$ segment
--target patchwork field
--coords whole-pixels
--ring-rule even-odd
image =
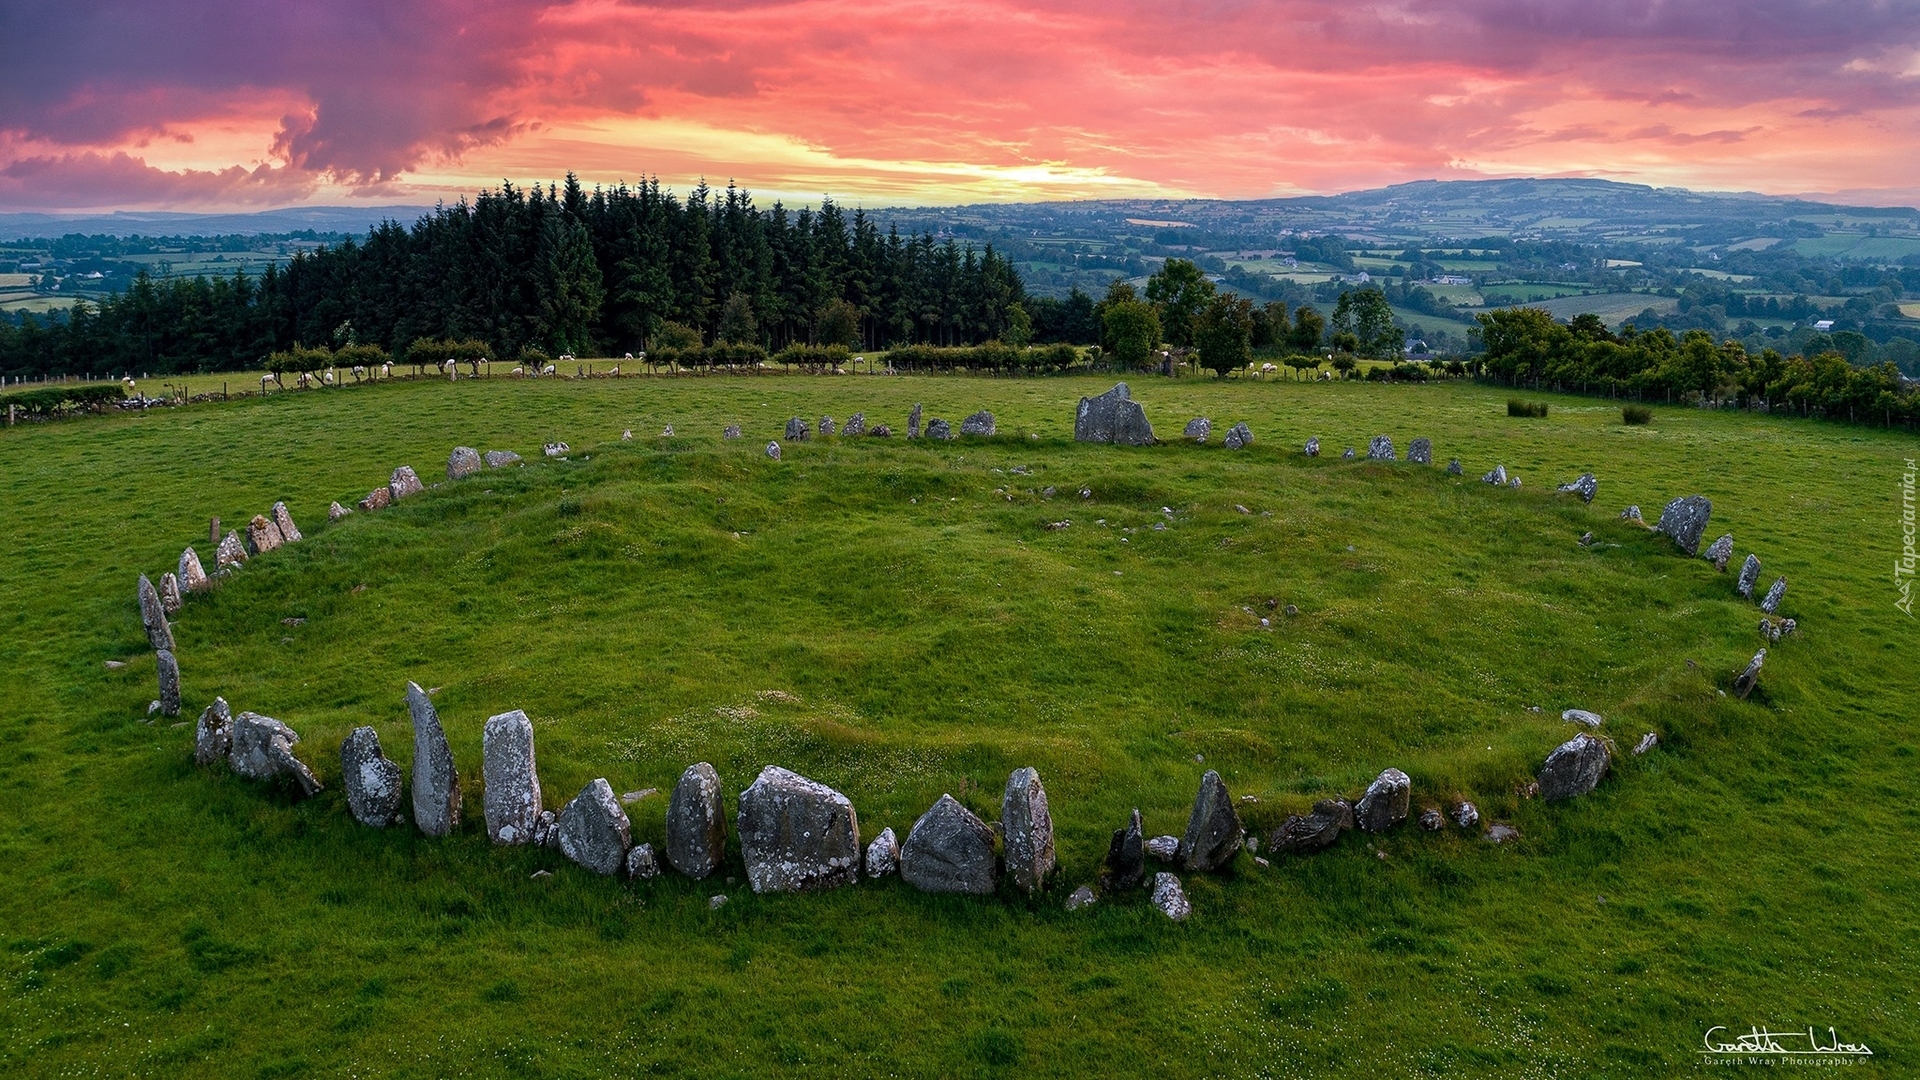
[[[1631,428],[1604,402],[1553,396],[1547,419],[1508,419],[1505,392],[1476,386],[1135,379],[1165,445],[1130,450],[1071,442],[1073,404],[1107,380],[771,377],[394,383],[0,430],[0,627],[9,652],[1,671],[0,1069],[11,1075],[512,1076],[690,1075],[1643,1076],[1696,1071],[1709,1028],[1821,1029],[1873,1048],[1865,1068],[1899,1076],[1920,1054],[1914,714],[1920,629],[1894,605],[1901,472],[1917,443],[1902,433],[1675,408]],[[927,897],[893,878],[817,895],[755,896],[742,880],[736,843],[719,878],[628,883],[590,875],[551,851],[489,846],[480,816],[480,725],[514,707],[533,717],[546,806],[604,775],[618,792],[669,788],[688,763],[712,761],[732,802],[764,764],[787,765],[849,794],[865,835],[907,829],[944,792],[992,821],[1009,770],[1037,766],[1051,796],[1063,871],[1043,897]],[[1355,795],[1387,765],[1413,776],[1414,811],[1468,797],[1521,838],[1498,846],[1457,828],[1347,835],[1329,852],[1183,877],[1196,914],[1176,925],[1131,893],[1065,912],[1134,806],[1152,833],[1180,832],[1202,771],[1221,771],[1255,837],[1327,795]],[[402,765],[411,760],[404,683],[431,687],[466,785],[466,827],[445,841],[353,824],[340,793],[339,741],[368,724]],[[177,616],[187,722],[144,722],[156,675],[133,600],[135,575],[165,571],[189,542],[211,563],[207,517],[235,525],[284,498],[308,538],[257,560]],[[1802,632],[1774,647],[1750,701],[1722,693],[1762,641],[1730,578],[1617,515],[1696,491],[1714,500],[1712,525],[1791,582],[1783,607]],[[191,718],[215,696],[289,722],[328,790],[310,801],[191,764]],[[900,431],[913,403],[953,422],[985,406],[1002,434],[944,445],[869,438],[787,443],[780,463],[763,454],[788,417],[865,414]],[[1566,804],[1523,795],[1572,706],[1601,712],[1620,756],[1598,792]],[[404,462],[432,483],[455,444],[521,452],[526,468],[490,471],[330,526],[324,507],[359,498]],[[1434,467],[1338,460],[1379,433],[1434,439]],[[1196,415],[1251,424],[1258,442],[1238,454],[1173,438]],[[636,841],[661,842],[664,798],[629,805]],[[1593,507],[1551,490],[1584,470],[1601,478]],[[1524,478],[1518,491],[1476,482],[1496,462]],[[1662,745],[1641,758],[1626,752],[1648,730]]]

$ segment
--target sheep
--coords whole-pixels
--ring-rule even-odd
[[[265,396],[268,392],[268,383],[274,379],[272,372],[261,376],[260,382],[262,395]]]
[[[1278,370],[1277,366],[1271,363],[1263,363],[1260,369],[1260,373],[1263,378],[1275,374]]]
[[[621,373],[621,369],[619,364],[615,364],[607,375],[610,377],[618,377]]]
[[[516,366],[511,369],[510,375],[515,378],[524,377],[525,372],[523,367],[520,366]]]
[[[351,373],[357,383],[362,382],[365,378],[367,374],[367,369],[361,365],[356,365],[352,368]]]
[[[334,369],[330,367],[323,375],[323,381],[325,385],[335,385],[337,381]]]
[[[555,365],[550,363],[540,369],[540,375],[553,375],[556,373],[556,369]]]
[[[393,365],[391,361],[384,362],[381,369],[383,378],[391,378]]]

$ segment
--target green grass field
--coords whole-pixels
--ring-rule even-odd
[[[1552,396],[1547,419],[1507,419],[1502,389],[1137,378],[1134,389],[1168,445],[1134,450],[1072,443],[1073,403],[1105,380],[775,377],[395,384],[2,429],[0,755],[0,1069],[11,1075],[217,1076],[1006,1075],[1621,1077],[1693,1073],[1708,1028],[1835,1029],[1875,1051],[1866,1069],[1901,1076],[1919,1056],[1915,763],[1920,630],[1893,605],[1900,471],[1916,440],[1871,429],[1672,408],[1631,429],[1606,402]],[[763,764],[785,764],[848,793],[866,834],[899,832],[944,791],[992,820],[1009,770],[1036,765],[1052,796],[1063,873],[1041,899],[925,897],[892,878],[820,895],[755,897],[732,857],[721,878],[628,884],[579,871],[554,852],[490,847],[480,820],[480,725],[512,707],[533,717],[548,807],[602,775],[619,791],[669,787],[687,763],[713,761],[732,800]],[[1133,806],[1152,832],[1180,832],[1202,770],[1221,770],[1256,835],[1325,794],[1353,795],[1390,764],[1414,777],[1414,810],[1464,796],[1523,836],[1499,847],[1457,830],[1346,836],[1328,853],[1184,878],[1197,914],[1174,925],[1133,894],[1064,912]],[[189,722],[214,695],[289,722],[328,790],[307,801],[191,764],[191,723],[143,723],[155,676],[134,602],[134,576],[168,569],[214,513],[233,526],[284,498],[308,535],[189,603],[176,621]],[[406,680],[433,688],[467,787],[466,827],[446,841],[353,824],[340,791],[339,740],[370,723],[396,761],[411,760]],[[1761,641],[1731,579],[1616,515],[1697,491],[1714,499],[1713,525],[1792,582],[1784,607],[1803,632],[1775,647],[1751,701],[1720,694]],[[789,415],[866,415],[900,429],[913,402],[951,420],[991,407],[1003,435],[941,446],[873,438],[789,444],[780,464],[762,453]],[[1603,712],[1622,757],[1595,795],[1549,806],[1519,794],[1577,706]],[[516,450],[529,459],[330,526],[323,508],[361,496],[404,462],[433,482],[455,444]],[[1435,439],[1435,467],[1338,461],[1377,433]],[[1192,415],[1250,423],[1259,441],[1240,454],[1173,439]],[[630,806],[637,840],[662,841],[663,798]],[[1592,508],[1551,487],[1588,469],[1602,480]],[[1497,462],[1525,478],[1519,491],[1474,481]],[[570,461],[541,461],[541,442],[569,441]],[[1664,741],[1645,758],[1624,753],[1647,730]]]

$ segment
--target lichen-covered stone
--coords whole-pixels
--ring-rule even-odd
[[[1711,514],[1711,501],[1702,496],[1695,495],[1676,498],[1667,504],[1654,528],[1656,532],[1668,535],[1682,551],[1691,557],[1698,553],[1699,544]]]
[[[357,505],[361,511],[371,512],[387,508],[391,504],[392,494],[388,487],[383,486],[371,490],[367,496],[360,500]]]
[[[1004,791],[1001,812],[1001,830],[1004,838],[1006,871],[1017,887],[1032,892],[1042,888],[1056,865],[1055,841],[1048,799],[1037,770],[1024,766],[1011,773]]]
[[[1761,573],[1761,563],[1756,554],[1749,554],[1744,561],[1736,583],[1736,589],[1743,598],[1751,599],[1753,590]]]
[[[1254,437],[1248,425],[1244,422],[1238,422],[1228,430],[1223,439],[1223,445],[1230,450],[1240,450],[1253,443]]]
[[[208,766],[227,759],[232,743],[232,717],[229,706],[223,697],[216,697],[213,703],[204,710],[196,725],[194,759],[197,765]]]
[[[249,557],[245,545],[236,531],[230,530],[220,542],[216,552],[216,573],[236,569],[245,563]]]
[[[182,588],[189,593],[205,591],[211,587],[211,583],[194,548],[190,546],[183,550],[177,564],[177,578]]]
[[[403,465],[392,471],[389,484],[392,500],[397,501],[424,491],[424,486],[411,466]]]
[[[671,794],[666,819],[666,859],[676,870],[696,880],[704,879],[720,867],[724,858],[726,831],[720,780],[714,767],[705,761],[687,767]]]
[[[1422,437],[1412,440],[1407,455],[1407,459],[1410,463],[1425,464],[1431,464],[1431,456],[1432,444],[1430,439]]]
[[[1504,465],[1496,465],[1494,469],[1490,471],[1482,477],[1482,481],[1498,487],[1506,486],[1509,479]]]
[[[328,509],[328,520],[335,523],[354,512],[337,501],[332,501]]]
[[[1737,697],[1743,700],[1749,697],[1757,682],[1768,650],[1762,647],[1752,658],[1740,675],[1735,678],[1734,689]]]
[[[1330,847],[1338,838],[1341,832],[1354,827],[1354,815],[1351,806],[1343,800],[1334,799],[1317,801],[1311,813],[1304,815],[1289,815],[1278,829],[1267,838],[1267,849],[1274,853],[1308,854]]]
[[[825,889],[856,882],[862,855],[857,816],[850,800],[838,791],[778,766],[767,766],[740,797],[735,821],[749,883],[756,893]]]
[[[899,865],[900,847],[893,830],[889,827],[885,829],[867,846],[865,856],[865,870],[867,878],[876,879],[897,872]]]
[[[1320,452],[1320,441],[1317,436],[1311,438],[1306,442],[1303,452],[1305,456],[1311,457],[1318,457]]]
[[[178,578],[174,572],[169,571],[162,574],[157,590],[164,614],[170,617],[177,614],[183,606],[183,598]]]
[[[582,867],[599,874],[613,876],[625,871],[630,841],[630,823],[620,802],[605,778],[595,778],[561,810],[556,822],[557,845],[562,854]]]
[[[246,538],[249,555],[257,556],[276,549],[283,543],[283,537],[277,525],[265,515],[256,515],[248,522]]]
[[[1480,814],[1475,804],[1470,801],[1462,801],[1456,805],[1452,815],[1454,821],[1461,829],[1469,829],[1477,825],[1480,820]]]
[[[782,449],[780,445],[777,441],[770,441],[767,445],[765,452],[767,457],[774,461],[778,461],[782,460]]]
[[[1157,872],[1154,877],[1150,900],[1153,906],[1170,919],[1177,922],[1186,920],[1192,914],[1192,907],[1177,877],[1173,873]]]
[[[270,509],[270,514],[285,543],[296,543],[303,541],[303,535],[294,523],[284,501],[276,501]]]
[[[1731,533],[1726,533],[1717,538],[1704,554],[1704,558],[1715,566],[1717,571],[1724,572],[1734,550],[1733,537]]]
[[[1787,590],[1787,579],[1784,575],[1777,578],[1765,595],[1760,604],[1761,610],[1767,614],[1772,615],[1776,612]]]
[[[541,790],[538,778],[531,721],[523,711],[514,710],[489,718],[483,729],[484,812],[490,839],[499,844],[515,845],[532,843],[534,826],[541,810]]]
[[[1410,778],[1398,768],[1387,768],[1371,783],[1363,796],[1353,807],[1355,823],[1360,830],[1377,833],[1387,831],[1404,821],[1408,815],[1410,804]]]
[[[1557,493],[1573,493],[1580,497],[1584,503],[1591,504],[1597,493],[1597,480],[1593,473],[1584,473],[1574,480],[1558,486]]]
[[[351,813],[358,822],[369,827],[383,828],[398,821],[403,793],[403,775],[400,766],[384,756],[377,733],[372,727],[363,726],[354,729],[341,744],[340,753],[343,786]]]
[[[174,652],[169,649],[159,649],[155,653],[159,696],[158,703],[160,713],[167,716],[178,716],[181,706],[180,674]]]
[[[1209,439],[1212,428],[1210,419],[1206,417],[1198,417],[1188,421],[1183,430],[1183,437],[1199,443],[1204,443]]]
[[[929,420],[925,428],[925,438],[936,441],[949,441],[953,440],[953,434],[950,426],[946,420],[937,417]]]
[[[737,424],[724,425],[722,434],[723,440],[737,440],[743,437],[741,426]]]
[[[1217,771],[1209,770],[1203,775],[1177,855],[1178,863],[1189,871],[1211,871],[1228,864],[1241,847],[1243,828],[1229,792]]]
[[[461,446],[453,449],[449,456],[446,469],[448,480],[458,480],[481,471],[484,464],[478,451],[470,447]]]
[[[523,459],[516,452],[494,450],[483,453],[482,458],[485,464],[490,468],[501,468],[521,464]]]
[[[960,430],[960,435],[985,437],[997,435],[996,419],[990,411],[980,410],[962,419]]]
[[[787,442],[803,441],[809,439],[812,433],[810,425],[805,419],[798,417],[791,417],[786,424],[783,437]]]
[[[1122,382],[1098,397],[1083,397],[1077,406],[1074,437],[1076,441],[1130,445],[1150,445],[1155,441],[1153,432],[1141,406],[1130,399],[1130,391],[1126,383]]]
[[[916,821],[901,849],[900,870],[903,881],[924,892],[987,895],[994,891],[998,873],[993,830],[947,793]]]
[[[1391,461],[1396,461],[1395,450],[1391,438],[1382,434],[1369,439],[1368,460]]]
[[[651,844],[643,843],[632,848],[628,854],[625,867],[626,875],[630,880],[650,880],[658,876],[660,872],[658,856]]]
[[[854,437],[865,435],[867,430],[864,412],[857,412],[847,420],[842,429],[843,436]]]
[[[145,574],[140,574],[137,583],[138,603],[144,629],[151,649],[173,651],[175,644],[160,595],[151,581]]]
[[[308,767],[293,754],[292,749],[300,740],[294,730],[276,719],[251,712],[242,712],[234,719],[228,761],[234,772],[247,779],[266,781],[281,777],[291,780],[300,796],[309,797],[321,791],[323,787]]]
[[[412,766],[412,800],[415,823],[423,834],[436,837],[450,835],[460,825],[462,797],[461,783],[448,742],[430,698],[416,683],[409,681],[406,687],[406,698],[414,734],[414,752]]]
[[[1607,772],[1610,761],[1610,751],[1603,740],[1583,732],[1557,747],[1546,760],[1538,777],[1539,793],[1545,800],[1561,800],[1585,794],[1593,790]]]
[[[1448,475],[1455,476],[1462,476],[1464,471],[1461,462],[1457,457],[1450,460],[1446,470]]]
[[[1563,711],[1562,720],[1568,722],[1577,722],[1594,729],[1603,723],[1603,716],[1585,709],[1571,708]]]

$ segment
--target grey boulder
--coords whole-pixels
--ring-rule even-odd
[[[1563,711],[1562,720],[1568,722],[1576,722],[1591,728],[1598,728],[1603,722],[1603,716],[1585,709],[1571,708]]]
[[[395,823],[398,819],[403,793],[403,780],[401,767],[384,756],[377,733],[372,727],[364,726],[354,729],[341,744],[340,753],[342,780],[350,811],[355,819],[363,825],[379,828]]]
[[[1496,465],[1494,469],[1483,475],[1482,481],[1498,487],[1506,486],[1508,482],[1507,472],[1504,465]]]
[[[740,425],[736,424],[732,424],[723,426],[722,436],[723,440],[736,440],[742,437],[742,431]]]
[[[167,716],[178,716],[181,707],[180,678],[178,665],[174,652],[169,649],[160,649],[155,652],[159,696],[158,711]]]
[[[1470,801],[1462,801],[1456,805],[1452,815],[1454,821],[1461,829],[1469,829],[1477,825],[1480,820],[1480,814],[1475,804]]]
[[[1205,417],[1198,417],[1188,421],[1183,430],[1183,437],[1199,443],[1205,443],[1210,436],[1212,428],[1210,419]]]
[[[723,860],[727,833],[719,776],[712,764],[701,762],[688,767],[683,773],[672,793],[666,816],[666,859],[676,870],[696,880],[706,878],[719,868]]]
[[[778,441],[770,441],[767,445],[765,452],[768,458],[774,461],[778,461],[782,460],[782,449]]]
[[[1787,580],[1784,575],[1777,578],[1765,595],[1760,604],[1761,610],[1767,614],[1775,614],[1787,590]]]
[[[1217,771],[1208,770],[1202,778],[1177,855],[1177,862],[1189,871],[1212,871],[1228,864],[1241,847],[1243,828],[1229,792]]]
[[[1377,435],[1370,440],[1367,455],[1368,460],[1392,461],[1396,460],[1395,449],[1391,439],[1384,435]]]
[[[811,434],[810,426],[807,421],[799,417],[792,417],[786,424],[783,437],[789,442],[807,440]]]
[[[1178,858],[1181,838],[1173,835],[1160,835],[1144,840],[1144,854],[1159,861],[1171,863]]]
[[[291,752],[299,740],[298,734],[277,719],[244,711],[234,719],[228,760],[234,772],[247,779],[266,781],[285,776],[293,782],[302,797],[312,796],[324,789],[309,768]]]
[[[1074,890],[1064,903],[1065,910],[1071,912],[1093,904],[1097,902],[1097,897],[1092,888],[1086,885],[1081,885]]]
[[[1320,452],[1320,441],[1317,436],[1311,438],[1306,442],[1303,452],[1305,456],[1312,457],[1318,457]]]
[[[485,452],[481,457],[489,468],[500,468],[520,464],[522,460],[521,456],[514,452],[494,450]]]
[[[1674,499],[1665,506],[1653,531],[1669,536],[1679,548],[1689,556],[1697,555],[1700,541],[1710,518],[1712,505],[1704,496],[1694,495]]]
[[[1584,503],[1591,504],[1597,493],[1597,480],[1592,473],[1584,473],[1574,480],[1558,486],[1557,492],[1564,493],[1572,493],[1578,495]]]
[[[1130,445],[1151,445],[1155,440],[1153,432],[1141,406],[1130,399],[1130,391],[1126,383],[1120,382],[1102,396],[1081,398],[1076,412],[1074,437],[1076,441]]]
[[[424,486],[411,466],[403,465],[393,470],[388,484],[393,502],[423,492]]]
[[[1192,907],[1177,877],[1172,873],[1160,872],[1155,874],[1150,898],[1153,906],[1170,919],[1177,922],[1186,920],[1192,914]]]
[[[1223,443],[1228,450],[1240,450],[1251,444],[1254,440],[1253,434],[1245,422],[1238,422],[1228,430],[1223,439]]]
[[[991,894],[999,875],[992,829],[948,794],[944,794],[915,823],[901,849],[900,868],[902,879],[920,891],[935,893]]]
[[[818,433],[822,436],[831,436],[835,434],[836,424],[833,417],[826,415],[821,418],[818,425]]]
[[[1717,571],[1724,572],[1733,552],[1733,537],[1731,533],[1726,533],[1717,538],[1704,554],[1704,558],[1715,566]]]
[[[940,441],[951,441],[953,437],[950,425],[942,418],[933,418],[927,422],[925,429],[925,436],[929,439]]]
[[[883,830],[867,847],[865,855],[865,868],[866,876],[871,879],[883,877],[898,871],[901,848],[893,831],[890,827]]]
[[[651,844],[644,843],[634,847],[628,852],[625,869],[627,877],[631,880],[649,880],[658,876],[660,872],[659,861],[656,853]]]
[[[1557,747],[1547,758],[1538,777],[1539,793],[1545,800],[1562,800],[1585,794],[1593,790],[1605,775],[1610,764],[1610,752],[1605,741],[1583,732]]]
[[[1464,471],[1461,463],[1457,457],[1450,460],[1446,470],[1448,474],[1454,476],[1462,476]]]
[[[511,845],[532,843],[534,827],[541,811],[541,793],[535,757],[533,727],[524,711],[514,710],[489,718],[483,729],[484,812],[489,836],[495,843]]]
[[[240,567],[249,558],[244,544],[236,532],[230,531],[220,542],[216,552],[216,573]]]
[[[1343,800],[1334,799],[1317,801],[1311,813],[1304,815],[1289,815],[1278,829],[1267,838],[1267,847],[1270,852],[1302,855],[1325,849],[1334,843],[1342,831],[1354,827],[1355,819],[1351,806]]]
[[[138,602],[144,629],[151,648],[155,650],[173,650],[175,644],[160,595],[148,577],[143,573],[138,579]]]
[[[867,427],[863,412],[856,412],[848,420],[842,429],[842,435],[847,436],[861,436],[866,434]]]
[[[232,744],[232,717],[228,703],[221,697],[216,697],[213,703],[204,710],[196,725],[194,759],[197,765],[210,766],[227,758]]]
[[[579,865],[595,873],[611,876],[624,872],[630,844],[630,822],[606,778],[595,778],[561,810],[556,823],[557,844],[562,854]]]
[[[1004,836],[1006,871],[1017,886],[1030,892],[1039,890],[1056,867],[1056,855],[1054,833],[1047,796],[1036,769],[1024,766],[1011,774],[1004,790],[1001,811],[1001,830]]]
[[[1363,796],[1353,807],[1356,826],[1363,831],[1378,833],[1395,827],[1407,818],[1410,805],[1410,778],[1398,768],[1387,768],[1371,783]]]
[[[1132,812],[1128,825],[1112,835],[1108,852],[1101,871],[1102,888],[1109,891],[1124,890],[1139,887],[1144,879],[1144,840],[1140,813],[1136,807]]]
[[[286,506],[283,501],[276,501],[270,509],[270,514],[285,543],[296,543],[303,540],[303,535],[294,523]]]
[[[462,797],[461,784],[447,740],[429,696],[415,683],[409,681],[405,690],[414,736],[414,752],[412,766],[412,800],[415,824],[427,836],[447,836],[457,828],[460,822]]]
[[[964,418],[961,423],[960,434],[968,436],[994,436],[997,432],[996,420],[990,411],[980,410]]]
[[[1432,444],[1430,439],[1422,437],[1412,440],[1407,453],[1407,460],[1412,463],[1425,464],[1431,465],[1431,456]]]
[[[446,468],[448,480],[458,480],[478,472],[483,468],[483,462],[478,452],[471,447],[459,446],[450,453]]]
[[[857,816],[849,798],[834,789],[777,766],[767,766],[739,799],[736,824],[749,883],[755,893],[818,890],[856,882],[862,856]]]
[[[1749,554],[1744,561],[1736,583],[1737,590],[1742,597],[1751,599],[1753,590],[1761,573],[1761,563],[1756,554]]]

